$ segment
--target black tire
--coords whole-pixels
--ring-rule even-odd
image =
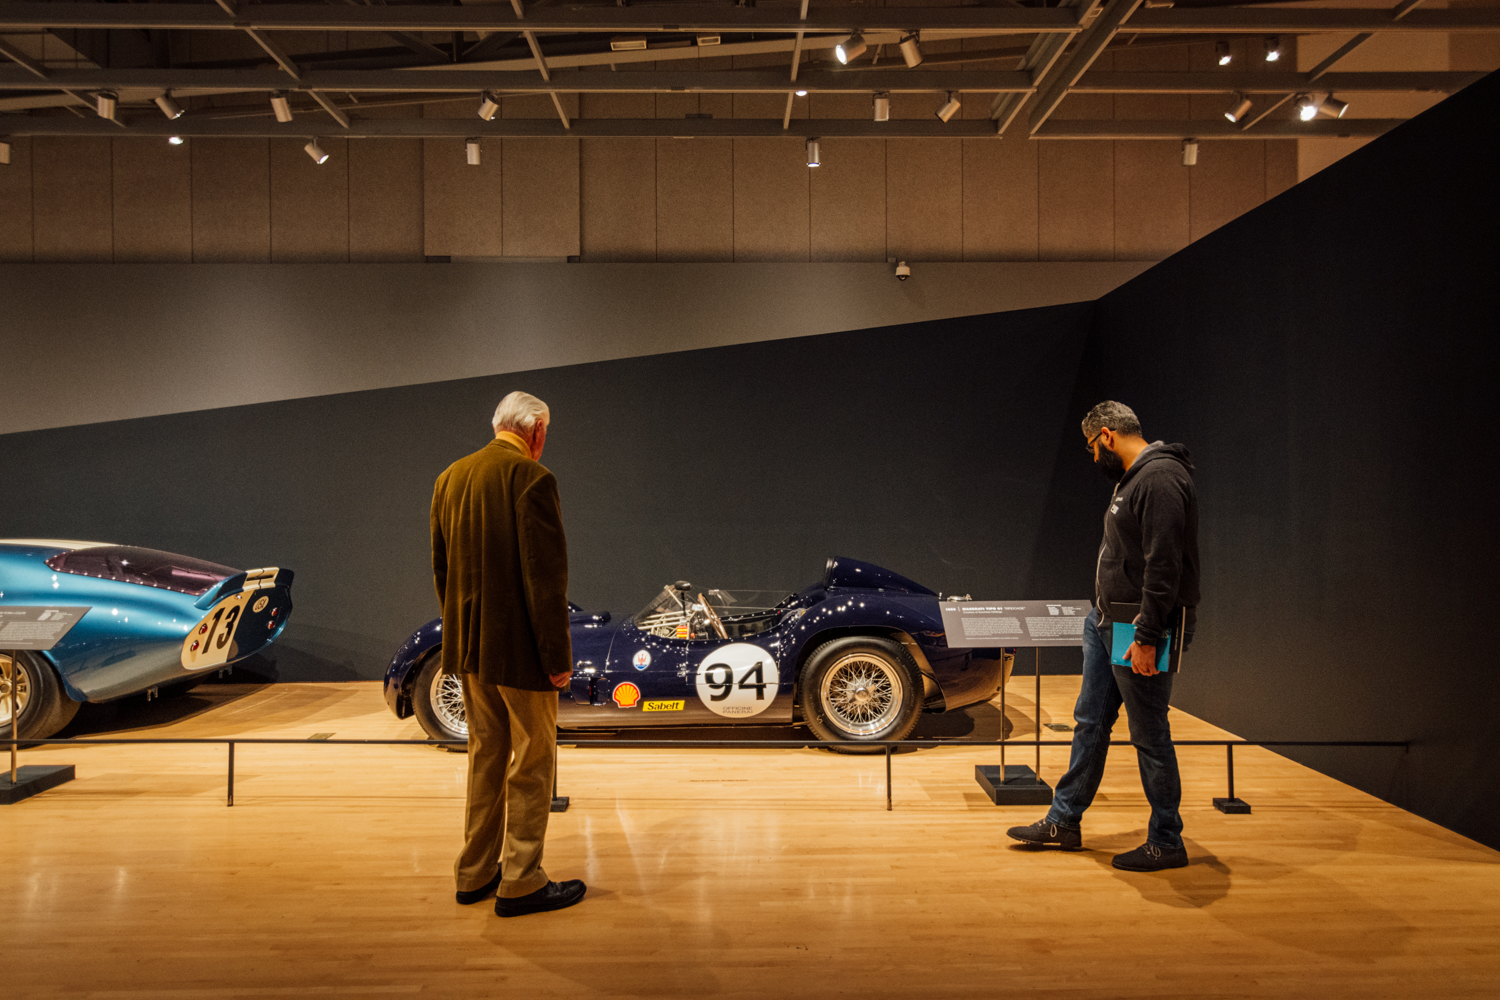
[[[78,712],[79,703],[68,697],[51,665],[33,653],[19,651],[18,656],[20,738],[46,739],[63,729]],[[9,686],[0,680],[0,738],[9,739],[11,734]],[[0,654],[0,665],[9,665],[10,654]],[[0,671],[0,677],[8,675],[9,670]]]
[[[440,647],[430,651],[421,663],[410,691],[413,711],[422,729],[433,739],[466,741],[468,737],[461,691],[457,675],[443,671]],[[451,752],[466,752],[466,747],[443,747]]]
[[[799,681],[802,714],[815,735],[832,749],[849,753],[879,753],[880,747],[860,747],[863,742],[905,739],[916,725],[921,711],[923,687],[918,669],[904,649],[896,642],[872,636],[856,636],[832,640],[814,650],[807,660]]]

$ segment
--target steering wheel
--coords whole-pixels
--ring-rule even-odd
[[[701,604],[711,624],[720,639],[728,639],[727,633],[719,617],[700,591],[698,595],[698,600]]]

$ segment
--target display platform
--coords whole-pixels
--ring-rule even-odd
[[[1010,993],[1097,998],[1222,995],[1357,1000],[1431,993],[1479,997],[1500,977],[1500,951],[1480,944],[1500,937],[1500,854],[1267,750],[1236,747],[1236,791],[1258,808],[1254,816],[1222,816],[1208,799],[1225,793],[1223,747],[1180,748],[1189,868],[1144,876],[1112,870],[1109,858],[1142,842],[1149,814],[1131,747],[1115,747],[1085,824],[1082,853],[1013,848],[1003,830],[1041,818],[1044,806],[997,807],[973,784],[973,766],[996,762],[996,747],[963,747],[954,728],[925,730],[942,744],[892,757],[893,811],[885,811],[885,756],[851,756],[814,748],[630,749],[564,744],[559,753],[559,792],[572,798],[569,812],[551,815],[545,865],[551,878],[586,878],[590,894],[570,910],[513,920],[453,903],[452,865],[462,831],[466,756],[419,746],[336,745],[307,738],[422,738],[420,727],[386,710],[378,682],[264,685],[210,684],[168,701],[132,700],[81,713],[68,732],[81,736],[298,738],[297,744],[238,746],[235,808],[225,808],[222,745],[96,745],[22,750],[22,765],[74,761],[79,779],[5,812],[0,898],[17,902],[17,920],[0,921],[0,951],[27,957],[6,971],[6,997],[71,997],[231,992],[246,997],[335,994],[471,997],[506,995],[589,997],[822,997],[831,991],[878,1000],[945,1000]],[[1040,713],[1027,683],[1013,688],[1007,708],[1017,733],[1070,721],[1079,677],[1043,675]],[[1233,735],[1174,709],[1172,729],[1181,739],[1223,739]],[[976,738],[995,739],[1001,727],[997,702],[967,710]],[[1042,779],[1056,781],[1069,757],[1067,746],[1042,748]],[[924,724],[951,727],[967,715],[924,716]],[[134,960],[148,941],[164,942],[147,962]]]

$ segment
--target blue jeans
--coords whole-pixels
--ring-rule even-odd
[[[1168,710],[1174,674],[1166,673],[1146,677],[1111,663],[1110,646],[1098,628],[1098,610],[1093,611],[1084,630],[1082,687],[1074,710],[1075,724],[1069,769],[1059,782],[1047,820],[1064,828],[1078,829],[1085,809],[1091,804],[1103,775],[1112,729],[1123,703],[1127,712],[1131,741],[1135,745],[1143,787],[1152,809],[1147,841],[1165,847],[1181,847],[1180,777],[1168,719]]]

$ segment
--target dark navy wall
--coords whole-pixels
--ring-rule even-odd
[[[1500,205],[1494,171],[1500,156],[1500,77],[1490,77],[1213,234],[1100,300],[1074,410],[1106,397],[1137,407],[1148,435],[1186,443],[1198,464],[1205,577],[1200,639],[1175,694],[1178,706],[1250,738],[1412,739],[1411,754],[1384,750],[1297,751],[1295,758],[1493,846],[1500,846],[1500,774],[1494,763],[1500,730],[1500,681],[1491,621],[1500,550],[1494,517],[1500,490],[1495,349],[1500,323]],[[1093,482],[1061,463],[1045,525],[1070,516]],[[1077,557],[1059,549],[1040,556],[1049,565],[1070,566]],[[1043,533],[1068,545],[1087,545],[1079,537]]]
[[[1093,306],[1081,304],[478,378],[0,436],[0,461],[10,493],[0,508],[0,537],[63,537],[141,544],[242,566],[281,565],[296,570],[294,620],[276,648],[277,676],[290,680],[377,677],[407,632],[438,613],[430,582],[427,517],[433,479],[448,463],[487,442],[493,406],[510,389],[524,388],[550,403],[555,419],[543,460],[559,477],[570,546],[573,599],[586,607],[633,614],[662,585],[681,578],[705,585],[797,588],[819,579],[827,556],[844,554],[883,564],[941,591],[1000,597],[1032,594],[1037,531]]]

